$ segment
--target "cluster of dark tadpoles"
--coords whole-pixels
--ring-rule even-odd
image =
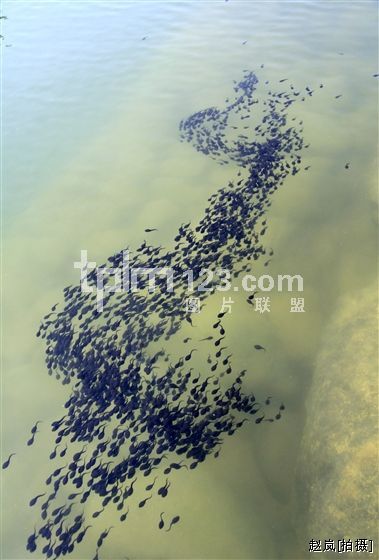
[[[103,310],[98,310],[96,293],[84,293],[79,285],[65,288],[63,305],[55,305],[43,320],[37,335],[45,340],[47,372],[73,388],[65,406],[65,415],[50,425],[56,437],[50,459],[61,461],[46,480],[47,490],[31,500],[30,506],[40,505],[41,523],[28,538],[26,548],[31,552],[39,549],[46,558],[56,558],[69,553],[94,529],[84,515],[84,505],[90,497],[99,496],[103,506],[91,516],[97,519],[109,505],[117,510],[121,522],[127,522],[135,484],[142,484],[147,495],[133,506],[137,509],[145,507],[151,498],[164,499],[170,490],[170,472],[180,469],[194,470],[211,455],[217,457],[226,435],[233,435],[253,414],[256,424],[280,418],[283,404],[272,418],[265,417],[264,407],[271,401],[257,402],[253,394],[245,394],[241,388],[246,371],[234,372],[228,348],[222,344],[225,337],[225,313],[221,312],[215,317],[210,334],[204,341],[209,354],[202,368],[190,367],[196,348],[190,347],[188,338],[183,341],[188,349],[180,358],[173,360],[164,348],[153,352],[150,344],[169,340],[187,320],[192,325],[191,314],[183,304],[187,294],[186,271],[192,270],[196,280],[202,270],[228,269],[236,277],[267,251],[260,241],[266,230],[266,212],[271,203],[271,196],[283,183],[287,176],[296,174],[300,168],[303,144],[301,123],[294,116],[289,124],[288,109],[295,101],[313,93],[309,87],[302,93],[292,86],[286,91],[271,91],[265,81],[267,93],[262,100],[255,97],[258,80],[254,73],[245,71],[243,79],[234,85],[235,98],[226,100],[225,109],[209,108],[194,114],[180,123],[181,140],[189,142],[200,152],[224,164],[231,162],[240,166],[236,179],[210,197],[204,216],[195,227],[188,223],[180,227],[170,250],[143,243],[132,255],[130,267],[170,267],[178,280],[172,292],[164,289],[164,283],[152,293],[147,290],[147,279],[140,278],[141,291],[104,292]],[[178,514],[165,521],[162,513],[157,528],[169,530],[181,519]],[[109,258],[106,266],[121,267],[123,256],[122,251]],[[111,528],[106,528],[97,538],[95,559]],[[89,282],[95,284],[96,274],[95,269],[89,273]],[[33,444],[38,424],[33,429],[28,445]],[[200,301],[208,297],[210,292],[197,292]],[[253,126],[250,120],[260,114],[260,122]],[[10,457],[2,467],[9,467]]]

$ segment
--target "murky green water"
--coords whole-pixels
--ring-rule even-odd
[[[228,341],[237,367],[250,369],[246,387],[260,395],[273,395],[287,404],[286,414],[278,424],[245,425],[233,438],[227,438],[219,459],[208,459],[197,471],[175,473],[172,492],[163,506],[157,501],[133,515],[124,527],[110,508],[95,527],[115,526],[102,551],[101,558],[301,559],[307,557],[308,539],[301,536],[297,499],[294,490],[300,442],[307,413],[306,401],[325,330],[342,298],[374,283],[376,271],[377,85],[377,6],[375,2],[254,2],[246,1],[150,2],[18,1],[3,1],[2,9],[9,19],[3,22],[3,136],[4,270],[2,400],[2,447],[4,456],[17,451],[12,469],[3,473],[2,524],[2,559],[26,558],[25,540],[37,521],[37,512],[27,506],[31,497],[39,493],[51,469],[47,457],[52,443],[45,424],[61,415],[67,390],[46,374],[43,344],[34,337],[41,318],[61,296],[61,289],[79,278],[72,265],[83,247],[98,264],[128,244],[136,246],[145,238],[144,227],[157,227],[154,242],[164,245],[172,239],[180,223],[201,218],[208,196],[233,178],[238,168],[220,166],[179,141],[179,120],[202,108],[222,104],[244,68],[256,70],[261,81],[286,78],[297,87],[325,85],[303,104],[296,104],[292,113],[304,119],[304,139],[311,144],[303,162],[311,168],[289,179],[275,195],[268,216],[267,245],[275,248],[269,274],[301,274],[304,278],[305,314],[289,313],[289,294],[271,293],[271,313],[259,314],[245,303],[246,295],[233,293],[233,311],[228,321]],[[181,522],[169,535],[155,529],[161,509],[181,512]],[[211,313],[216,312],[222,299],[215,295],[197,321],[199,336],[206,336]],[[24,447],[30,427],[38,418],[45,421],[34,448]],[[94,555],[95,535],[75,551],[74,558],[90,559]],[[266,354],[252,349],[256,342],[267,347]],[[98,504],[94,499],[85,507],[90,513]],[[257,275],[268,272],[259,260]]]

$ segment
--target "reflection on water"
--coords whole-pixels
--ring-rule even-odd
[[[4,475],[2,558],[25,558],[25,538],[34,528],[37,513],[27,505],[52,470],[48,457],[52,443],[46,424],[58,417],[69,392],[46,374],[42,345],[34,338],[41,317],[60,297],[62,287],[78,280],[72,265],[84,247],[98,263],[126,245],[137,247],[145,237],[145,227],[158,227],[153,241],[167,246],[181,223],[200,219],[208,197],[235,176],[236,168],[220,166],[179,141],[177,127],[181,119],[202,107],[221,105],[237,72],[265,64],[259,79],[275,81],[286,78],[298,88],[325,84],[306,104],[296,106],[292,114],[302,120],[304,141],[311,144],[303,164],[311,168],[288,179],[272,200],[266,244],[276,250],[268,273],[299,273],[304,277],[306,314],[289,314],[289,294],[271,293],[271,313],[260,315],[247,306],[243,294],[233,294],[234,304],[227,334],[237,370],[249,366],[250,376],[244,383],[247,391],[276,396],[286,402],[286,415],[279,423],[256,426],[248,424],[226,442],[218,461],[209,460],[188,475],[183,469],[173,473],[174,491],[164,504],[174,514],[180,505],[181,522],[168,535],[156,530],[161,504],[156,502],[133,514],[124,527],[110,508],[99,521],[91,521],[98,533],[114,523],[114,527],[102,550],[103,558],[305,558],[308,542],[295,536],[297,529],[293,488],[307,393],[323,334],[340,297],[365,286],[375,277],[374,203],[376,124],[376,8],[374,3],[257,3],[231,1],[208,3],[144,3],[5,2],[2,11],[8,15],[2,33],[13,47],[3,50],[4,124],[5,275],[3,391],[3,453],[17,451],[12,467]],[[199,317],[199,338],[208,336],[207,326],[218,306],[218,300]],[[95,544],[89,537],[72,557],[92,558]],[[31,424],[42,418],[34,448],[25,446]],[[88,504],[89,515],[102,504],[92,497]],[[253,350],[257,336],[267,352]],[[190,325],[182,329],[183,338],[192,334]],[[268,271],[257,262],[257,275]]]

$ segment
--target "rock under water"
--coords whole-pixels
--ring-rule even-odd
[[[298,541],[307,555],[309,540],[332,539],[337,544],[339,539],[350,539],[353,543],[353,551],[345,553],[351,558],[361,558],[364,552],[355,552],[355,539],[374,539],[374,554],[376,544],[378,511],[377,490],[378,486],[377,457],[378,388],[377,377],[378,352],[377,347],[377,304],[376,285],[344,298],[326,330],[323,344],[318,357],[311,387],[306,405],[307,420],[303,436],[297,475],[296,501],[301,512],[296,524],[300,528]],[[304,525],[304,510],[308,513]],[[325,556],[314,551],[311,555]]]

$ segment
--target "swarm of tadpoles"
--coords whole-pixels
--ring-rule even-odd
[[[66,414],[50,426],[57,437],[49,459],[62,461],[46,480],[47,490],[31,500],[30,507],[40,503],[41,525],[28,537],[27,548],[31,553],[39,547],[46,558],[56,558],[71,553],[93,529],[85,519],[83,506],[91,496],[99,496],[102,506],[91,515],[96,520],[110,505],[117,511],[121,522],[126,522],[132,508],[135,485],[139,484],[146,494],[133,506],[142,510],[153,499],[165,499],[171,489],[170,472],[177,470],[194,470],[210,455],[218,457],[225,436],[234,434],[253,415],[257,423],[279,419],[284,406],[280,406],[274,418],[265,416],[264,407],[270,405],[270,397],[261,405],[253,394],[243,393],[242,384],[246,371],[234,372],[230,354],[225,343],[225,313],[220,313],[213,324],[210,335],[199,341],[207,350],[208,358],[200,372],[190,365],[198,348],[191,348],[173,362],[164,348],[153,353],[150,345],[167,340],[178,332],[184,321],[193,322],[183,303],[187,295],[186,271],[191,270],[197,283],[201,270],[228,269],[236,277],[249,266],[240,262],[255,261],[267,253],[260,240],[266,231],[266,212],[271,203],[271,196],[282,184],[287,176],[299,172],[303,145],[301,125],[294,119],[288,124],[287,110],[301,94],[292,85],[289,91],[269,92],[262,101],[253,96],[259,82],[256,75],[246,71],[242,80],[234,85],[235,98],[227,101],[224,109],[212,108],[198,112],[180,123],[181,139],[190,143],[199,151],[224,165],[231,162],[240,166],[236,179],[210,197],[203,217],[197,225],[182,224],[169,250],[144,243],[136,250],[130,263],[132,267],[172,267],[178,280],[172,293],[161,287],[152,293],[147,290],[147,279],[140,282],[141,292],[105,292],[102,312],[97,309],[96,293],[82,293],[80,286],[65,287],[63,305],[56,305],[43,320],[37,335],[46,341],[46,363],[49,373],[73,388],[65,406]],[[181,520],[177,513],[164,521],[162,511],[157,527],[169,531]],[[108,258],[108,266],[122,266],[123,251]],[[109,526],[98,537],[95,558],[110,532]],[[250,122],[258,105],[262,111],[261,122],[253,126]],[[35,424],[28,444],[32,445],[38,428]],[[203,301],[210,293],[200,290],[196,295]],[[89,274],[90,285],[96,281],[96,270]],[[256,344],[256,350],[266,350],[262,345]],[[2,466],[9,467],[11,457]]]

